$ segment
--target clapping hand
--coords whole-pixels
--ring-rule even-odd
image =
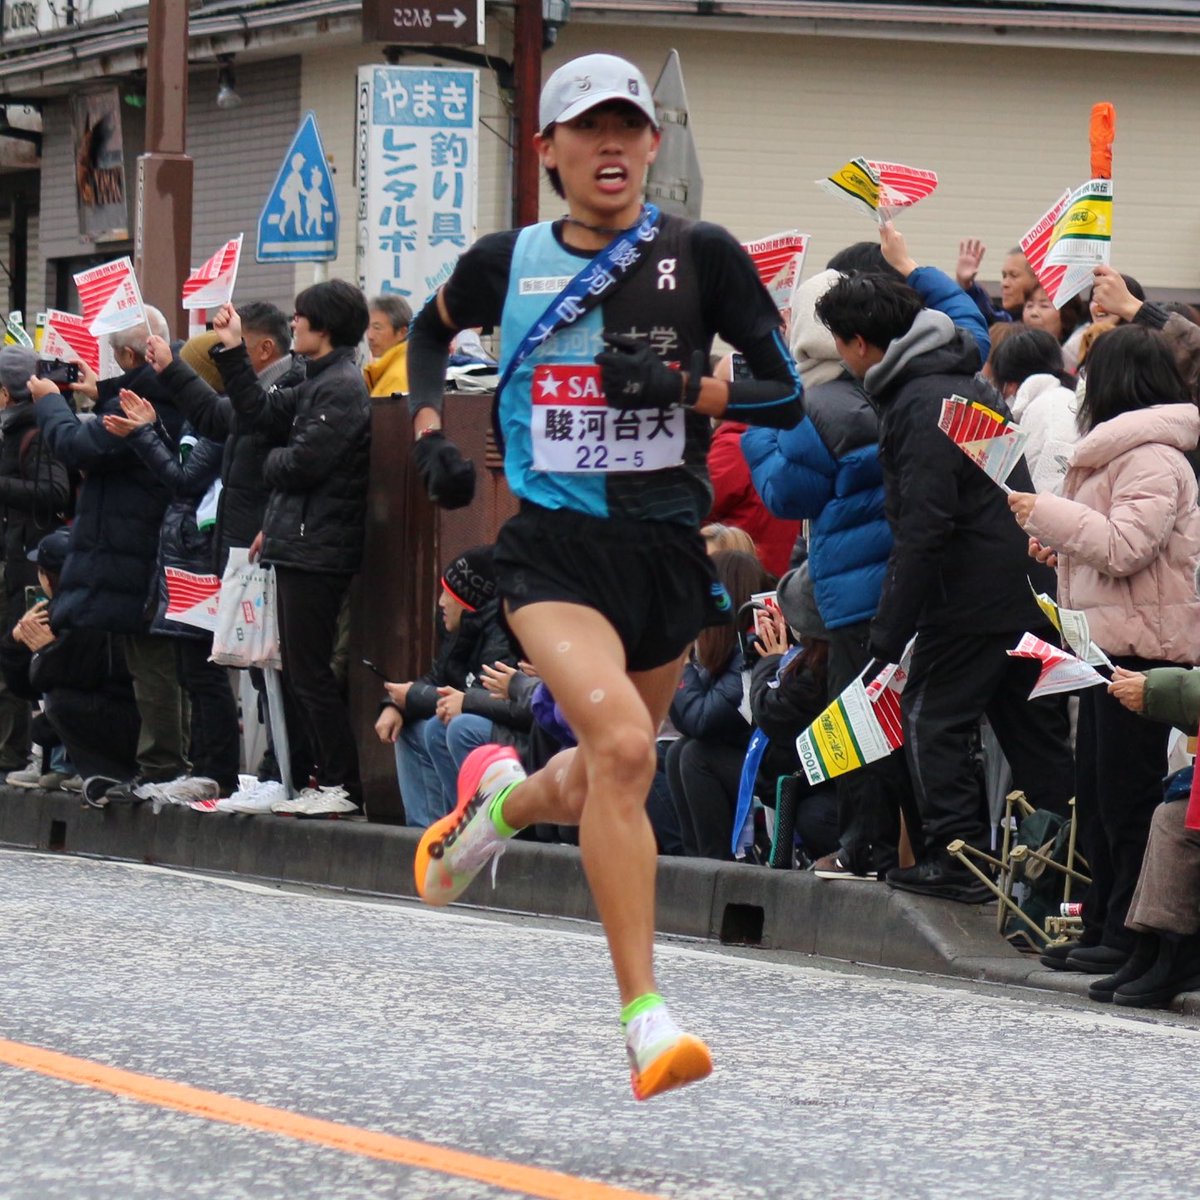
[[[156,411],[151,403],[128,389],[122,389],[119,394],[120,403],[124,416],[109,413],[104,415],[103,422],[106,431],[118,437],[124,438],[143,426],[153,424],[156,419]]]
[[[39,601],[30,608],[19,621],[13,631],[14,640],[19,642],[35,653],[56,640],[50,628],[46,601]]]

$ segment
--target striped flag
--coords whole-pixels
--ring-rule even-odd
[[[95,337],[121,331],[146,322],[145,311],[137,279],[129,257],[125,257],[81,272],[74,276],[88,330]]]
[[[182,289],[182,308],[191,311],[200,309],[217,308],[231,301],[236,281],[244,235],[240,234],[227,242],[205,263],[191,272]]]
[[[799,284],[810,236],[794,229],[743,244],[764,284],[780,312],[785,324],[789,324],[793,294]]]
[[[902,164],[869,160],[860,157],[851,160],[824,179],[815,181],[823,190],[847,200],[856,207],[867,209],[875,221],[880,224],[892,219],[896,213],[915,204],[932,193],[938,185],[938,178],[935,172]]]
[[[1027,632],[1023,635],[1015,648],[1006,652],[1009,656],[1031,658],[1041,661],[1042,667],[1039,676],[1029,696],[1030,701],[1040,696],[1074,691],[1108,682],[1099,672],[1082,660]]]
[[[1010,490],[1004,482],[1022,456],[1029,436],[1027,431],[986,406],[957,395],[943,399],[938,426],[984,473],[1006,491]]]
[[[1054,305],[1059,308],[1091,284],[1095,265],[1109,262],[1111,245],[1112,207],[1112,180],[1093,179],[1073,190],[1067,189],[1020,240],[1020,246],[1034,274]]]
[[[54,309],[47,309],[41,351],[42,357],[86,363],[94,373],[99,374],[101,353],[99,341],[89,332],[87,321],[80,316]]]
[[[810,784],[814,785],[850,772],[886,756],[903,744],[900,696],[906,683],[912,648],[911,641],[899,664],[890,664],[865,686],[860,678],[853,681],[797,738],[796,746],[801,765]]]
[[[220,580],[216,575],[198,574],[167,565],[164,570],[167,593],[167,606],[164,614],[168,619],[209,631],[215,632],[217,625],[217,616]]]

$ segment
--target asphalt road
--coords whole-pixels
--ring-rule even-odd
[[[517,1195],[609,1200],[631,1195],[699,1200],[768,1197],[1172,1197],[1196,1193],[1200,1171],[1193,1117],[1197,1096],[1198,1029],[1181,1018],[1124,1016],[1044,993],[970,987],[671,942],[659,947],[660,981],[678,1017],[712,1044],[718,1069],[709,1081],[639,1106],[631,1098],[604,942],[590,926],[491,918],[275,890],[155,869],[0,851],[0,1197],[218,1198],[390,1197],[480,1200]]]

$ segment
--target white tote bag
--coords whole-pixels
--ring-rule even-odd
[[[250,563],[246,549],[232,549],[221,583],[211,661],[227,666],[241,668],[255,667],[281,669],[274,569],[258,563]]]

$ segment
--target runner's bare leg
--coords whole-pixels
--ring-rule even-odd
[[[579,749],[562,753],[513,791],[504,803],[504,820],[515,828],[536,822],[579,823],[581,858],[606,934],[623,1005],[656,989],[653,970],[654,900],[657,851],[645,804],[655,769],[655,736],[676,688],[684,657],[649,671],[626,673],[624,651],[616,632],[604,616],[581,605],[543,601],[509,613],[509,621],[527,656],[536,666],[578,739]]]

